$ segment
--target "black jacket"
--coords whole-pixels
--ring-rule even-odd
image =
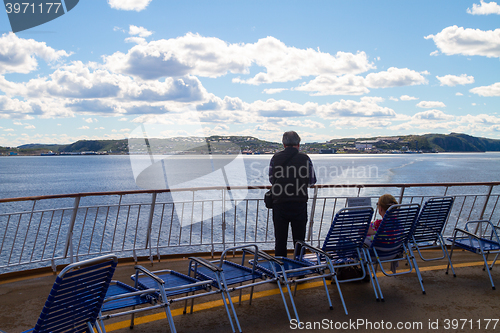
[[[273,203],[288,202],[307,202],[308,198],[307,188],[316,183],[316,179],[312,162],[307,154],[298,152],[296,148],[290,147],[286,147],[284,150],[277,153],[273,156],[270,162],[269,175],[270,182],[272,183]],[[282,164],[289,160],[285,166]],[[297,154],[290,159],[293,154]]]

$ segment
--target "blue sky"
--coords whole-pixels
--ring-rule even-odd
[[[13,34],[6,13],[0,13],[0,146],[17,146],[29,143],[70,143],[82,139],[124,139],[138,132],[142,124],[147,124],[148,136],[161,137],[223,135],[248,135],[279,142],[282,132],[295,129],[306,142],[323,141],[335,138],[461,132],[481,137],[500,138],[500,4],[477,0],[431,1],[198,1],[132,0],[82,0],[73,10],[54,20],[34,28]]]

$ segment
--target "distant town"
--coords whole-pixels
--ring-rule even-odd
[[[17,147],[0,147],[0,155],[7,156],[56,156],[79,155],[130,154],[230,154],[272,154],[284,148],[281,143],[265,141],[254,137],[246,136],[212,136],[207,138],[199,137],[153,138],[146,140],[142,138],[118,140],[81,140],[74,143],[65,145],[45,144],[30,144]],[[365,138],[353,138],[333,139],[325,142],[301,143],[301,151],[311,154],[371,154],[390,153],[394,154],[413,153],[468,152],[500,151],[500,140],[476,137],[459,133],[452,133],[448,134],[434,134]]]

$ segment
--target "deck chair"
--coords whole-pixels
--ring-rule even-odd
[[[383,274],[387,276],[393,276],[410,273],[415,269],[423,294],[425,294],[425,290],[423,286],[421,276],[414,256],[411,248],[408,243],[410,235],[415,225],[416,219],[420,209],[420,204],[398,204],[390,207],[385,214],[370,246],[364,249],[366,259],[369,263],[371,269],[372,277],[375,281],[380,296],[380,300],[384,301],[383,295],[378,280],[376,273],[375,265],[379,266]],[[397,263],[400,261],[406,261],[410,269],[400,272],[394,272],[390,273],[385,270],[382,265],[384,263]]]
[[[296,253],[298,252],[296,259],[292,259],[285,257],[271,257],[271,260],[261,261],[256,265],[258,269],[269,276],[274,276],[278,283],[278,287],[282,283],[286,285],[291,303],[298,323],[300,322],[294,301],[294,297],[298,283],[304,282],[315,279],[322,279],[330,309],[333,310],[333,306],[330,297],[326,279],[331,279],[335,282],[346,316],[348,313],[332,262],[330,256],[325,252],[306,243],[301,241],[296,241]],[[310,260],[303,260],[306,251],[310,252],[316,255],[315,263]],[[292,295],[291,285],[296,285]]]
[[[213,281],[212,285],[222,291],[228,299],[227,304],[224,296],[223,298],[224,304],[229,315],[228,307],[230,307],[238,330],[241,332],[241,328],[234,306],[233,302],[230,296],[230,292],[239,291],[239,302],[241,305],[242,293],[242,289],[251,288],[249,304],[251,304],[253,295],[253,291],[255,286],[276,281],[273,276],[269,276],[258,270],[256,266],[259,261],[259,251],[257,245],[253,244],[247,244],[226,249],[221,255],[220,259],[210,262],[211,264],[216,266],[218,270],[209,269],[200,258],[190,258],[189,270],[189,274],[199,279],[208,279]],[[242,251],[242,259],[240,264],[227,260],[227,256],[231,253],[234,253]],[[251,267],[245,266],[246,254],[251,253],[253,257],[253,263]],[[289,318],[290,316],[284,296],[280,286],[281,293]],[[234,333],[234,325],[230,316],[230,322]]]
[[[329,254],[334,268],[337,271],[341,269],[352,269],[356,267],[362,272],[362,276],[340,280],[339,283],[357,281],[365,279],[366,275],[371,277],[370,268],[367,264],[363,249],[363,243],[367,234],[369,226],[373,216],[374,211],[372,207],[364,206],[359,207],[354,207],[344,208],[337,212],[332,221],[332,223],[321,248],[325,252]],[[370,279],[377,299],[378,301],[377,291],[374,280]],[[307,260],[317,261],[315,256],[306,256]]]
[[[478,221],[470,221],[465,224],[465,229],[455,228],[452,238],[447,239],[452,242],[450,254],[450,260],[452,256],[454,247],[458,247],[465,250],[482,255],[484,262],[483,270],[487,271],[493,290],[495,290],[495,286],[490,272],[499,256],[500,252],[500,239],[498,235],[500,232],[500,227],[493,225],[489,220],[480,220]],[[496,254],[491,266],[488,265],[487,260],[489,254]],[[472,229],[476,225],[476,229],[473,233]],[[448,264],[447,270],[448,272],[449,265]]]
[[[25,332],[81,332],[94,333],[94,328],[99,332],[103,332],[100,327],[97,321],[98,315],[117,264],[117,257],[114,255],[108,255],[79,262],[73,263],[65,267],[58,275],[34,329]]]
[[[442,235],[442,231],[451,211],[455,197],[448,196],[446,197],[435,197],[428,200],[424,205],[420,212],[414,229],[410,237],[410,245],[417,250],[420,257],[423,261],[431,261],[444,259],[446,258],[452,270],[454,276],[456,276],[444,239]],[[425,258],[420,250],[431,248],[435,248],[439,246],[442,252],[442,256],[431,258]]]
[[[158,304],[117,314],[117,315],[132,314],[142,311],[150,310],[155,308],[164,307],[171,332],[175,333],[176,329],[170,307],[171,303],[185,301],[184,314],[186,313],[187,301],[192,301],[196,298],[220,293],[220,291],[211,289],[212,280],[205,280],[201,281],[175,271],[169,270],[161,270],[152,272],[139,265],[135,265],[136,273],[130,277],[135,283],[135,288],[144,292],[148,292],[152,290],[156,292],[154,296]],[[216,271],[219,269],[209,263],[204,263],[211,269]],[[191,304],[191,314],[193,311],[193,304]],[[133,326],[133,316],[130,324]],[[204,291],[201,293],[195,294],[199,291]],[[123,296],[127,297],[129,295],[125,294]]]

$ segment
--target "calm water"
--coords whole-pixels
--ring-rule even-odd
[[[470,153],[379,155],[311,155],[318,178],[318,183],[349,184],[465,182],[500,181],[500,153]],[[138,190],[133,174],[129,156],[47,156],[25,157],[0,157],[0,198],[7,198],[72,193],[130,190]],[[271,155],[257,155],[244,157],[248,185],[268,185],[267,168]],[[183,157],[179,173],[183,175],[198,175],[196,157]],[[158,188],[166,187],[159,181]]]

